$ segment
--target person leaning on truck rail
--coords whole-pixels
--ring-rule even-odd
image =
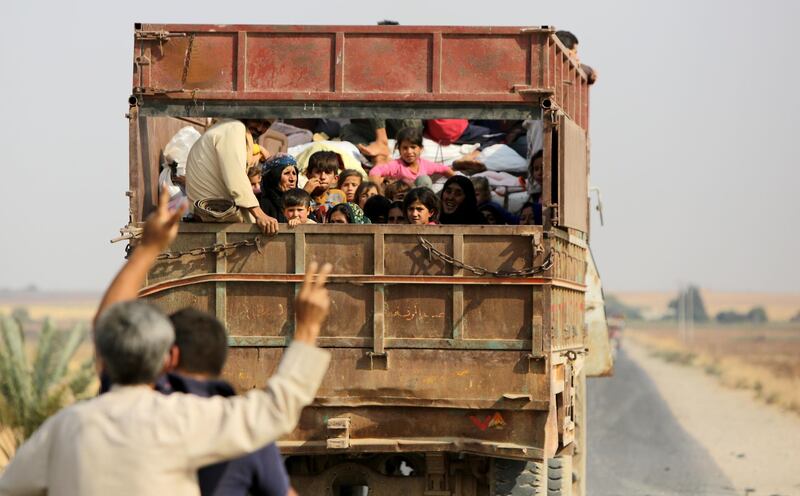
[[[222,119],[214,124],[195,142],[188,155],[186,169],[186,191],[193,214],[204,222],[254,222],[266,233],[275,234],[278,229],[278,221],[263,211],[253,191],[247,173],[248,165],[248,140],[256,138],[268,129],[269,125],[268,121],[252,120],[241,121],[226,119]]]
[[[561,30],[554,33],[559,40],[569,51],[570,56],[574,58],[579,63],[581,68],[587,76],[588,84],[593,85],[597,80],[597,72],[592,67],[580,62],[578,51],[579,42],[577,36],[569,31]]]
[[[95,321],[94,338],[98,368],[108,375],[113,385],[110,392],[63,409],[44,423],[20,448],[0,478],[0,496],[31,495],[70,496],[166,494],[199,496],[197,470],[201,467],[255,451],[293,430],[303,408],[312,401],[327,369],[331,355],[315,346],[321,326],[329,311],[330,301],[324,284],[331,268],[327,263],[318,273],[316,263],[310,264],[295,303],[296,325],[293,342],[286,350],[278,368],[263,390],[253,390],[244,396],[204,398],[185,394],[164,395],[152,389],[156,379],[171,361],[170,352],[175,336],[170,320],[153,305],[140,301],[126,301],[136,294],[157,257],[176,237],[183,208],[170,212],[167,205],[170,195],[165,191],[161,196],[158,208],[147,220],[141,241],[104,295]]]

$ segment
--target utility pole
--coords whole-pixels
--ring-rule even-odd
[[[690,295],[687,287],[688,308],[687,315],[688,319],[687,336],[688,342],[692,343],[694,339],[694,300],[697,289],[693,287]]]
[[[679,338],[681,342],[685,342],[686,324],[686,311],[685,290],[683,284],[679,284],[679,293],[677,309],[678,324]]]

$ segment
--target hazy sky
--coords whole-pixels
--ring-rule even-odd
[[[131,90],[133,22],[292,24],[372,24],[383,17],[415,25],[552,25],[575,32],[581,41],[581,60],[597,69],[600,81],[593,87],[591,108],[592,184],[603,190],[606,226],[594,226],[592,245],[608,290],[672,289],[681,281],[719,290],[800,291],[800,272],[797,262],[800,173],[797,161],[800,65],[795,35],[800,3],[793,1],[529,1],[492,2],[436,1],[351,2],[139,1],[7,2],[0,37],[0,61],[0,163],[4,175],[0,185],[0,223],[4,242],[0,246],[0,287],[19,288],[32,283],[44,289],[102,289],[122,263],[123,246],[108,244],[127,220],[127,98]]]

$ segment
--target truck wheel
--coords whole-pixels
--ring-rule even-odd
[[[574,420],[576,425],[575,448],[572,458],[572,496],[586,496],[586,467],[587,445],[587,398],[586,375],[583,370],[578,377],[576,392],[576,397],[574,407]]]
[[[492,496],[545,496],[547,489],[547,475],[545,465],[541,462],[535,462],[505,459],[495,459]]]
[[[571,464],[566,462],[565,458],[561,457],[548,459],[547,470],[547,496],[571,496],[572,492],[572,471],[570,467]]]

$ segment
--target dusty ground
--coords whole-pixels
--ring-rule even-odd
[[[800,495],[800,416],[759,401],[750,390],[739,390],[723,387],[715,376],[704,373],[701,369],[663,360],[651,355],[644,347],[625,341],[626,354],[651,378],[655,387],[682,428],[705,449],[716,465],[727,478],[737,494],[770,495]]]
[[[800,323],[720,326],[716,325],[697,326],[689,336],[682,336],[675,327],[652,324],[637,324],[635,329],[628,329],[625,333],[626,340],[634,340],[654,350],[656,354],[668,361],[690,365],[702,369],[706,374],[717,377],[722,384],[737,389],[750,389],[760,400],[800,414]]]

